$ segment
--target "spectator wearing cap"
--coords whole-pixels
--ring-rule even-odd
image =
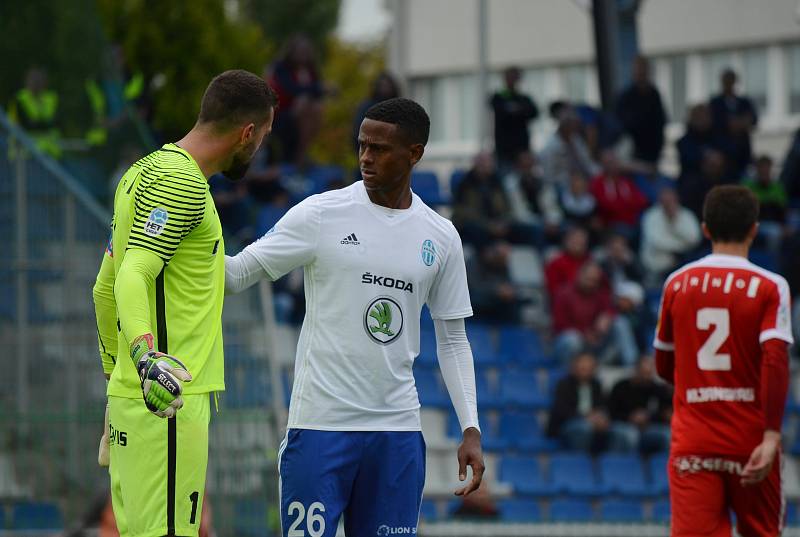
[[[641,236],[641,261],[647,273],[647,280],[650,285],[659,286],[665,277],[683,261],[684,257],[694,250],[701,242],[701,229],[697,218],[693,212],[681,205],[676,190],[671,187],[660,190],[658,203],[646,211],[642,219]]]

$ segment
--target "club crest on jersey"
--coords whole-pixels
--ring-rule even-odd
[[[152,236],[158,236],[163,232],[169,217],[168,213],[165,209],[157,207],[153,209],[143,227],[146,234]]]
[[[436,251],[433,243],[430,239],[426,239],[428,240],[423,241],[421,249],[421,258],[423,262],[426,266],[432,266],[435,261],[436,255]]]
[[[384,345],[390,344],[402,333],[404,322],[402,309],[397,301],[390,297],[382,296],[374,299],[369,303],[364,312],[364,327],[367,334],[373,341],[379,344]]]

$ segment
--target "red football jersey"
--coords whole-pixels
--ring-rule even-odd
[[[713,254],[685,266],[668,277],[664,286],[654,347],[663,351],[674,351],[674,390],[671,449],[673,454],[717,454],[748,455],[762,439],[766,423],[760,394],[761,378],[761,343],[770,339],[778,339],[792,344],[789,287],[784,278],[751,263],[743,257]]]

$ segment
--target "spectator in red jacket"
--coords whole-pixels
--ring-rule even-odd
[[[612,297],[601,268],[596,262],[589,260],[581,266],[576,281],[572,284],[564,285],[557,291],[552,303],[553,327],[556,338],[554,344],[555,355],[567,364],[579,352],[588,350],[600,357],[601,361],[627,361],[623,348],[626,343],[634,340],[630,324],[617,317],[613,304]]]
[[[579,269],[589,258],[588,244],[589,238],[587,231],[579,227],[572,227],[566,231],[563,240],[563,249],[545,265],[545,280],[550,299],[553,300],[562,286],[574,282]]]
[[[590,184],[590,191],[597,201],[598,214],[605,226],[613,229],[629,237],[633,235],[638,224],[640,215],[647,205],[647,200],[645,196],[632,180],[623,174],[618,157],[613,150],[605,150],[601,157],[602,173],[595,177]]]

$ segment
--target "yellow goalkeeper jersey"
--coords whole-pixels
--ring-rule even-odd
[[[142,248],[159,256],[165,263],[150,292],[150,326],[158,350],[175,356],[183,362],[193,377],[192,382],[184,385],[184,393],[190,394],[224,390],[223,342],[221,320],[224,292],[224,248],[221,225],[206,179],[191,155],[173,143],[167,145],[136,162],[121,179],[115,194],[112,238],[107,252],[114,260],[114,277],[118,272],[127,251]],[[141,397],[140,381],[134,365],[128,354],[130,344],[118,322],[117,342],[109,342],[108,347],[118,348],[118,357],[109,383],[108,394],[123,397]],[[125,306],[118,297],[116,307],[120,312]],[[142,334],[126,334],[132,339]],[[104,345],[101,335],[101,352]]]

